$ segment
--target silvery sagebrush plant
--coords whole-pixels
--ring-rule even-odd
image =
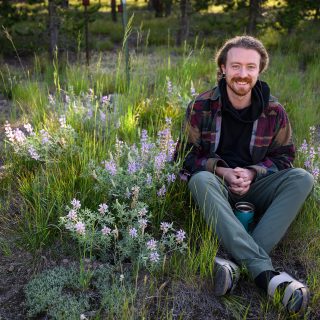
[[[82,246],[88,250],[99,253],[110,252],[109,256],[114,264],[120,263],[128,259],[134,263],[139,263],[149,269],[154,269],[160,266],[166,256],[175,251],[183,252],[187,248],[186,239],[186,233],[181,229],[176,231],[173,227],[173,223],[165,222],[161,222],[158,232],[161,236],[157,240],[152,233],[155,230],[150,221],[152,215],[145,203],[139,201],[139,189],[137,186],[131,197],[131,206],[121,203],[116,199],[110,206],[105,203],[101,203],[96,210],[81,207],[81,203],[78,199],[73,199],[70,206],[66,206],[67,215],[60,218],[61,223]]]
[[[316,139],[316,127],[310,127],[308,143],[305,138],[302,144],[298,150],[299,154],[299,158],[300,156],[304,162],[304,167],[313,175],[315,182],[314,192],[317,198],[320,199],[320,141]]]
[[[62,153],[68,148],[73,146],[76,136],[74,129],[67,123],[65,115],[63,115],[58,118],[59,124],[55,129],[50,130],[50,131],[44,128],[36,132],[30,123],[26,123],[20,128],[12,128],[10,123],[6,120],[5,127],[5,131],[6,141],[10,146],[17,157],[29,161],[42,162],[51,160]]]
[[[115,151],[110,153],[107,159],[102,161],[100,165],[91,162],[88,169],[88,173],[95,179],[96,183],[95,188],[107,195],[110,200],[116,198],[123,202],[129,202],[135,188],[139,187],[139,199],[149,205],[155,200],[160,201],[165,198],[166,194],[176,179],[176,173],[178,170],[178,164],[173,162],[173,157],[176,145],[176,142],[172,139],[171,130],[171,119],[167,118],[164,130],[159,131],[157,140],[154,143],[148,135],[146,130],[142,130],[140,137],[140,141],[136,144],[130,145],[122,141],[117,139],[115,145]]]

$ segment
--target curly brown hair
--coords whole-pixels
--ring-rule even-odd
[[[237,36],[233,38],[226,41],[225,43],[218,51],[215,58],[218,67],[217,74],[217,80],[219,81],[222,77],[223,73],[222,72],[221,65],[225,65],[227,58],[227,54],[230,49],[235,47],[237,48],[252,49],[258,52],[261,57],[259,69],[259,73],[261,73],[267,69],[269,62],[269,56],[266,49],[260,40],[251,36],[243,35],[245,36]]]

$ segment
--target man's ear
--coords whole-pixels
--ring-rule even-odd
[[[226,72],[226,70],[225,65],[221,65],[220,70],[221,68],[222,73],[225,74]]]

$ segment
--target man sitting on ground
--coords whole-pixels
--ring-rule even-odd
[[[292,140],[291,127],[285,110],[270,93],[269,85],[259,79],[259,75],[267,68],[269,59],[267,51],[260,41],[250,36],[240,36],[227,41],[217,54],[216,59],[218,67],[218,86],[197,96],[188,106],[184,128],[179,146],[181,152],[185,152],[184,169],[189,177],[189,187],[206,220],[227,252],[231,255],[236,263],[219,258],[215,259],[215,293],[222,296],[234,289],[238,276],[238,265],[244,265],[257,285],[273,296],[278,287],[282,293],[282,302],[290,313],[305,312],[309,297],[309,291],[307,287],[284,272],[280,273],[275,271],[269,254],[282,238],[295,218],[313,186],[313,177],[303,169],[291,167],[295,152]],[[260,219],[252,231],[247,231],[234,214],[233,207],[239,201],[251,202],[255,207],[255,215]]]

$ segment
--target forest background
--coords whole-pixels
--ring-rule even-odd
[[[233,294],[222,298],[213,297],[213,261],[216,254],[227,256],[203,221],[200,213],[192,201],[185,183],[178,178],[180,164],[171,161],[187,105],[199,93],[214,87],[216,80],[215,51],[226,39],[235,35],[250,34],[259,37],[270,51],[270,69],[261,77],[269,83],[272,92],[286,108],[293,126],[297,155],[294,166],[303,167],[312,173],[315,179],[315,188],[286,236],[271,254],[277,270],[285,270],[308,285],[311,291],[311,302],[304,319],[320,319],[320,221],[319,217],[320,191],[320,104],[318,99],[320,80],[320,1],[296,0],[269,1],[265,0],[214,1],[170,0],[131,1],[120,3],[116,1],[16,1],[3,0],[0,4],[0,151],[0,319],[284,319],[290,318],[277,299],[273,302],[254,286],[245,269],[241,269],[241,281]]]

